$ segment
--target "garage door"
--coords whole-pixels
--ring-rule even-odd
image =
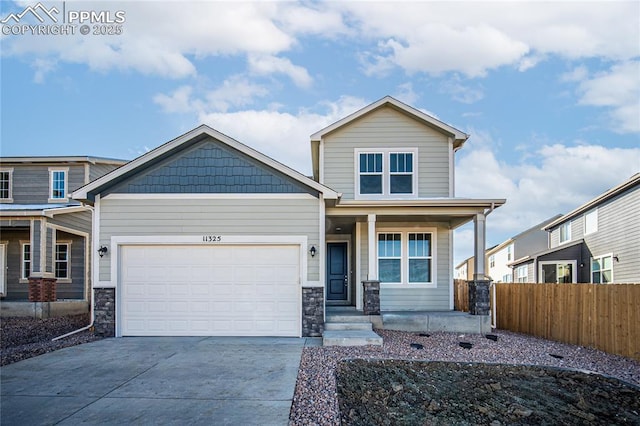
[[[179,246],[122,246],[121,251],[121,334],[131,336],[299,336],[301,319],[300,312],[300,269],[299,246],[268,245],[250,246],[243,245],[195,246]]]

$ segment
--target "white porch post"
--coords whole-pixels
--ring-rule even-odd
[[[486,217],[484,213],[478,213],[474,218],[474,257],[475,262],[473,280],[484,280],[486,275],[485,266],[486,227]]]
[[[376,250],[376,214],[369,214],[368,217],[368,275],[367,279],[370,281],[378,279],[377,273]]]

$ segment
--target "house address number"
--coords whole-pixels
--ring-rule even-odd
[[[203,235],[202,240],[204,242],[208,243],[221,242],[222,238],[222,236],[218,235]]]

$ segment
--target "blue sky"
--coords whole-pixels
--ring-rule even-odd
[[[42,1],[46,10],[103,12],[101,21],[72,22],[77,27],[74,35],[11,34],[16,21],[6,21],[1,37],[1,156],[38,155],[87,155],[131,159],[197,126],[202,122],[304,173],[310,173],[309,134],[386,95],[394,96],[472,135],[457,157],[456,196],[506,198],[509,202],[488,217],[488,244],[494,245],[558,213],[565,213],[640,171],[640,2],[631,2],[329,2],[108,2]],[[455,262],[471,255],[471,227],[456,231]],[[1,1],[0,19],[38,3]],[[79,34],[81,23],[93,28],[119,29],[120,35]],[[38,24],[33,15],[25,15],[20,23]],[[119,10],[125,22],[111,23]]]

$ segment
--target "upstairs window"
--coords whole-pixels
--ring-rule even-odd
[[[12,169],[0,169],[0,201],[12,201]]]
[[[356,188],[356,197],[365,198],[388,198],[417,196],[417,180],[416,165],[417,149],[412,148],[397,150],[364,150],[356,149]]]
[[[359,161],[360,163],[360,194],[383,194],[383,173],[382,175],[383,167],[382,165],[383,153],[361,153]]]
[[[584,214],[584,234],[587,235],[598,231],[598,209],[594,209]]]
[[[67,192],[66,188],[67,184],[67,170],[50,170],[50,183],[51,181],[50,199],[55,201],[60,200],[67,200]]]
[[[495,267],[495,255],[491,255],[489,259],[489,263],[491,268]]]
[[[559,231],[560,235],[559,236],[559,243],[563,243],[567,242],[571,240],[571,222],[566,222],[560,226]]]
[[[511,261],[513,256],[512,255],[513,246],[512,244],[507,247],[507,260],[510,261]]]

